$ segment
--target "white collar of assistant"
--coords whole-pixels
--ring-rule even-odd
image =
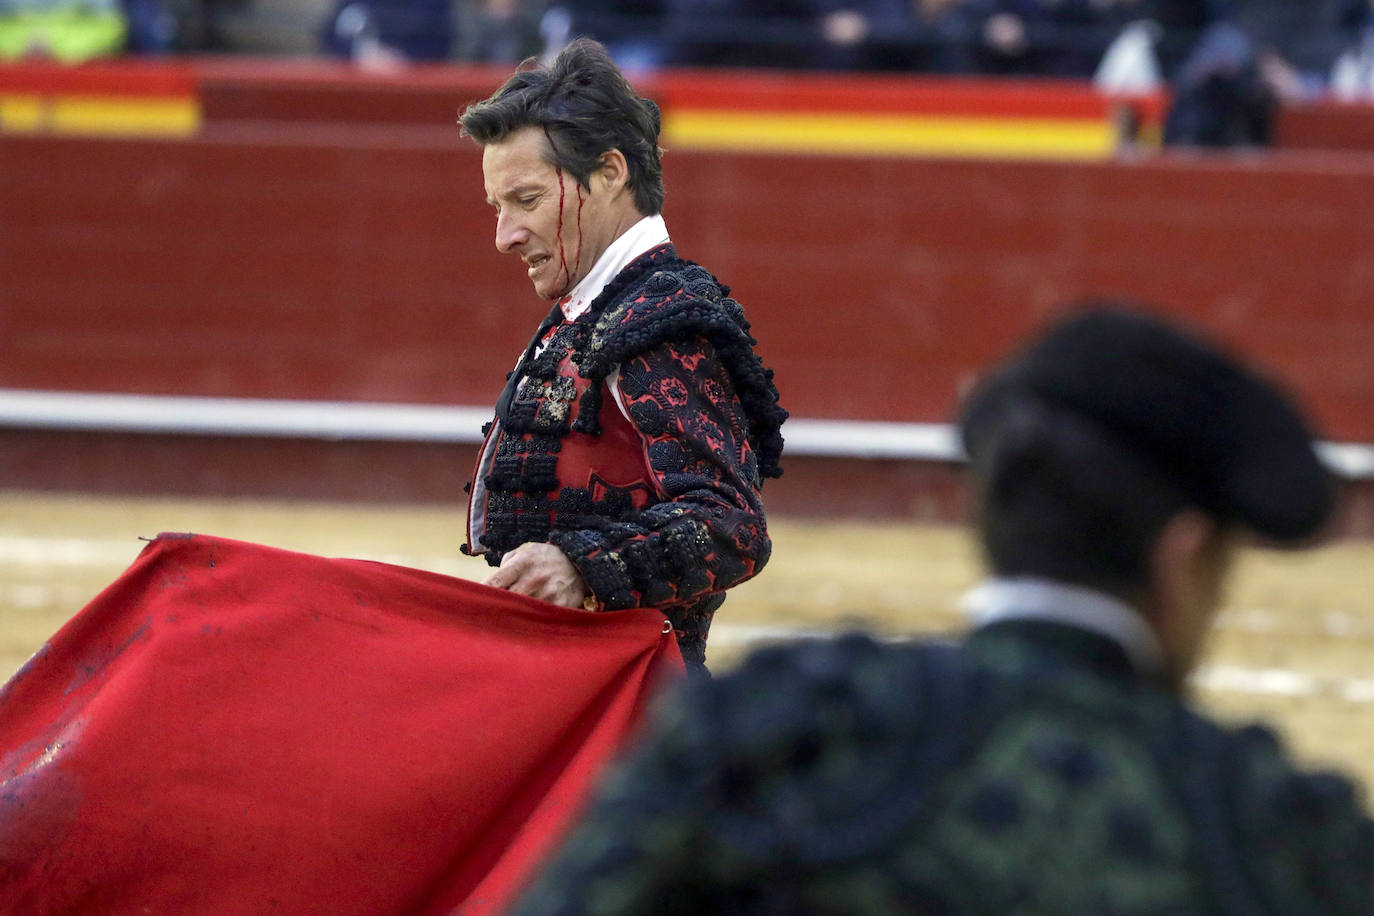
[[[975,627],[1005,620],[1033,620],[1062,624],[1101,635],[1119,644],[1139,673],[1156,673],[1163,667],[1163,653],[1158,638],[1138,612],[1119,600],[1099,591],[1042,578],[1026,577],[989,578],[965,595],[962,602],[965,612]]]
[[[574,320],[584,312],[610,281],[639,256],[670,241],[665,221],[660,214],[642,218],[611,243],[587,274],[561,303],[564,314],[568,320]]]

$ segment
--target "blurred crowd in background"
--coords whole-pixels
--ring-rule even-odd
[[[384,70],[416,61],[516,62],[529,56],[548,57],[576,35],[592,35],[607,45],[623,68],[633,73],[665,67],[749,67],[944,74],[1092,78],[1116,91],[1147,90],[1161,86],[1208,95],[1208,104],[1245,107],[1258,97],[1280,101],[1318,97],[1374,99],[1374,0],[0,0],[0,60],[42,55],[72,62],[112,54],[226,53],[325,55]]]

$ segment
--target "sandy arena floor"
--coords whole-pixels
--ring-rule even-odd
[[[194,531],[329,556],[371,558],[473,579],[486,575],[485,563],[459,555],[463,521],[460,508],[365,507],[318,504],[96,498],[0,491],[0,677],[7,677],[63,623],[130,563],[143,545],[138,539],[166,531]],[[1200,703],[1232,720],[1266,719],[1278,725],[1298,755],[1312,764],[1340,766],[1374,787],[1374,597],[1369,590],[1374,564],[1374,543],[1339,544],[1298,555],[1252,550],[1244,556],[1206,663],[1195,681]],[[859,626],[892,635],[953,633],[960,629],[959,597],[978,575],[977,556],[962,530],[910,525],[868,525],[773,520],[774,559],[759,578],[737,589],[713,625],[708,661],[716,671],[726,670],[752,645],[800,634]]]

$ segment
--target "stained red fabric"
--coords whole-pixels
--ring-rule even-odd
[[[594,776],[622,742],[655,684],[682,671],[680,652],[660,613],[644,609],[597,614],[565,609],[465,581],[380,563],[328,559],[206,536],[164,535],[149,544],[128,571],[71,620],[0,693],[0,913],[293,913],[364,914],[457,912],[470,916],[499,912],[569,821]]]

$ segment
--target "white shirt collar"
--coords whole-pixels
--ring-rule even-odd
[[[1138,672],[1155,673],[1163,668],[1163,653],[1157,636],[1138,612],[1119,600],[1099,591],[1042,578],[1026,577],[989,578],[965,595],[962,602],[965,612],[975,627],[1003,620],[1033,620],[1063,624],[1106,637],[1121,646]]]
[[[642,218],[611,243],[586,275],[560,303],[568,320],[574,320],[584,312],[610,281],[635,259],[647,252],[670,241],[665,221],[660,214]]]

